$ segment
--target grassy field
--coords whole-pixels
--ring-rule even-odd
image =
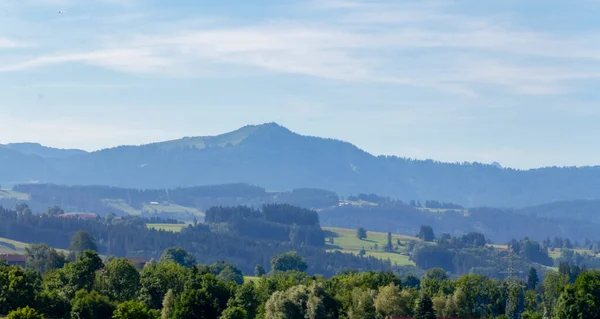
[[[173,204],[160,204],[158,205],[144,204],[141,209],[137,209],[133,207],[128,204],[123,200],[112,200],[106,199],[102,202],[108,206],[125,212],[130,215],[140,215],[142,211],[159,214],[162,213],[190,213],[200,217],[204,217],[204,213],[199,210],[195,208],[187,207],[182,206]]]
[[[417,208],[422,211],[426,211],[434,213],[444,213],[448,211],[452,211],[461,212],[464,216],[468,216],[468,210],[466,209],[455,209],[437,208],[430,208],[420,207],[422,208]]]
[[[204,213],[199,210],[195,208],[187,207],[182,206],[173,204],[169,204],[163,205],[165,204],[154,205],[146,204],[143,206],[143,210],[148,212],[157,213],[169,212],[170,213],[189,213],[193,214],[197,216],[204,216]]]
[[[244,276],[244,280],[245,282],[250,281],[254,282],[260,279],[258,278],[260,277],[252,276]]]
[[[409,241],[421,241],[416,237],[392,234],[392,244],[399,249],[393,252],[385,252],[381,249],[387,244],[387,233],[375,232],[367,232],[367,238],[363,240],[356,238],[356,231],[351,229],[329,228],[323,228],[328,232],[326,241],[328,251],[339,251],[347,253],[358,254],[361,249],[365,249],[366,255],[385,260],[390,259],[392,264],[396,263],[399,265],[415,265],[409,260],[409,256],[405,252],[405,247]],[[329,243],[329,238],[333,238],[333,244]],[[402,246],[397,245],[397,240],[400,240]],[[377,249],[374,248],[377,244]]]
[[[29,200],[29,195],[27,194],[22,193],[13,191],[8,189],[0,189],[0,198],[10,198],[18,200],[22,200],[24,201]]]
[[[28,244],[4,238],[0,238],[0,253],[13,254],[24,254],[26,249],[24,248],[28,246]]]
[[[147,224],[147,227],[150,228],[154,229],[170,231],[175,232],[179,232],[183,229],[181,228],[187,227],[187,224]]]

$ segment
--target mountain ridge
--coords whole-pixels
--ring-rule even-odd
[[[43,158],[60,158],[72,156],[77,155],[87,154],[89,152],[79,149],[70,149],[56,148],[42,145],[42,144],[34,142],[23,142],[19,143],[0,144],[0,148],[4,148],[16,151],[26,155],[36,155]]]
[[[416,160],[394,156],[373,155],[348,142],[332,139],[301,135],[275,123],[248,125],[231,132],[215,136],[191,137],[136,146],[120,146],[83,154],[58,158],[29,158],[26,154],[13,151],[0,157],[0,184],[20,184],[34,181],[70,185],[104,185],[137,189],[166,188],[234,183],[247,183],[281,191],[299,188],[317,188],[330,190],[342,195],[362,193],[373,193],[405,200],[415,199],[420,200],[434,199],[471,206],[522,207],[564,200],[587,199],[600,199],[600,167],[552,167],[524,171],[477,163],[446,163],[429,160]]]

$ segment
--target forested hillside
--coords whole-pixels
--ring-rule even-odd
[[[582,242],[588,239],[600,239],[600,224],[591,219],[588,221],[569,218],[570,209],[566,206],[560,212],[550,209],[547,217],[544,210],[537,209],[537,215],[531,215],[529,209],[517,210],[493,208],[471,208],[467,210],[452,209],[440,211],[416,208],[408,205],[396,204],[386,205],[365,205],[360,207],[349,205],[325,209],[320,212],[321,221],[323,226],[332,227],[353,228],[361,226],[373,231],[390,232],[413,235],[418,232],[420,225],[430,225],[439,231],[456,235],[471,232],[479,232],[496,242],[505,242],[511,239],[528,236],[539,241],[557,236],[570,238]]]
[[[150,217],[172,218],[189,222],[202,221],[205,211],[214,206],[238,206],[261,207],[266,204],[281,203],[318,210],[323,225],[329,227],[354,228],[362,226],[375,231],[414,235],[421,225],[430,225],[439,231],[457,235],[479,231],[495,242],[506,242],[513,238],[529,237],[540,241],[547,238],[564,237],[579,241],[600,239],[597,231],[600,227],[600,201],[586,200],[553,203],[517,209],[480,207],[464,208],[456,204],[430,199],[421,202],[417,200],[404,201],[372,194],[360,194],[342,197],[330,191],[315,189],[297,189],[287,192],[271,192],[261,187],[244,184],[234,184],[167,189],[150,189],[142,190],[100,186],[66,186],[46,184],[26,184],[15,186],[13,190],[0,190],[0,203],[6,207],[13,207],[20,202],[26,202],[35,213],[46,212],[49,207],[58,206],[66,213],[94,213],[103,216],[111,212],[120,216],[131,215]]]
[[[284,203],[307,208],[320,208],[338,205],[340,199],[338,195],[332,192],[323,190],[303,188],[285,192],[269,192],[261,187],[244,184],[231,184],[168,189],[147,189],[143,190],[101,186],[66,186],[47,184],[24,184],[15,186],[12,191],[0,190],[0,203],[12,208],[18,201],[26,201],[32,210],[36,212],[41,212],[52,206],[60,206],[65,212],[81,212],[94,213],[103,216],[110,212],[119,215],[153,215],[160,214],[163,218],[167,217],[190,221],[196,218],[201,218],[204,210],[216,206],[233,206],[244,205],[257,207],[270,203]]]
[[[373,156],[348,143],[336,140],[298,135],[275,123],[256,126],[247,126],[236,131],[213,137],[197,137],[139,146],[122,146],[90,153],[74,152],[78,155],[46,157],[38,151],[34,152],[18,148],[0,148],[0,185],[11,185],[35,181],[60,184],[106,185],[127,188],[160,189],[212,184],[247,183],[281,191],[302,188],[317,188],[331,190],[343,195],[362,193],[371,193],[403,199],[427,200],[432,199],[469,206],[519,207],[566,200],[585,199],[600,199],[600,167],[566,168],[553,167],[523,171],[501,168],[496,165],[441,163],[429,160],[424,161],[388,156]]]
[[[136,216],[120,218],[110,215],[105,218],[85,219],[63,216],[54,211],[35,216],[27,205],[20,204],[15,211],[0,207],[0,237],[30,243],[45,243],[57,248],[65,249],[69,248],[71,236],[80,231],[86,231],[96,239],[99,252],[107,255],[150,258],[158,258],[166,248],[180,246],[192,254],[199,262],[206,263],[226,261],[236,265],[247,274],[252,274],[255,266],[260,265],[268,269],[270,260],[277,254],[296,249],[307,260],[309,273],[314,274],[332,275],[346,269],[403,271],[389,262],[371,257],[360,257],[338,252],[329,254],[323,247],[323,238],[316,213],[308,210],[287,205],[270,205],[263,207],[260,211],[241,207],[229,210],[236,216],[245,211],[257,214],[257,219],[244,221],[234,218],[228,220],[220,219],[218,223],[189,225],[177,233],[146,228],[147,220]],[[274,229],[285,232],[281,237],[266,237]],[[260,227],[249,233],[248,223]],[[304,220],[311,222],[297,228],[297,222]],[[216,207],[209,216],[216,216],[220,210]]]

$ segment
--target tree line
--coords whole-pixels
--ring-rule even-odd
[[[12,319],[108,319],[249,319],[308,318],[383,319],[401,317],[424,318],[450,317],[461,318],[534,318],[571,319],[600,317],[600,272],[565,264],[556,272],[549,272],[542,281],[534,267],[522,278],[517,276],[504,279],[496,279],[481,275],[469,274],[453,279],[442,268],[430,268],[421,278],[411,274],[402,277],[391,272],[358,271],[348,270],[329,278],[306,274],[307,261],[294,251],[276,255],[270,262],[271,271],[267,273],[257,265],[257,278],[245,281],[240,269],[228,263],[198,264],[192,254],[179,247],[167,248],[156,261],[152,260],[139,270],[127,259],[111,257],[103,258],[96,252],[94,238],[86,232],[79,232],[72,238],[68,256],[44,244],[33,245],[27,248],[27,262],[25,268],[0,263],[0,314]]]
[[[291,227],[294,232],[287,232],[285,241],[276,241],[262,240],[220,229],[214,225],[202,224],[190,225],[178,233],[146,228],[146,219],[133,216],[125,216],[121,218],[103,218],[91,219],[67,218],[46,213],[35,216],[26,205],[19,205],[18,210],[11,210],[0,207],[0,236],[11,239],[28,243],[46,243],[55,248],[68,249],[72,235],[81,230],[89,232],[96,240],[100,254],[124,257],[158,258],[165,249],[175,246],[180,246],[193,254],[198,262],[208,264],[220,261],[225,261],[237,265],[246,274],[253,273],[255,265],[259,264],[268,269],[269,262],[275,255],[292,250],[298,251],[308,262],[308,273],[330,276],[349,268],[366,271],[370,270],[406,272],[405,267],[396,267],[388,261],[367,256],[361,257],[339,252],[327,252],[324,247],[312,245],[310,240],[295,228]]]

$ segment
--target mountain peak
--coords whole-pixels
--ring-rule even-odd
[[[248,138],[248,137],[257,135],[278,136],[293,134],[290,130],[274,122],[255,125],[247,125],[233,131],[213,136],[206,136],[186,137],[179,139],[154,144],[166,148],[191,147],[199,149],[203,149],[207,147],[222,147],[231,146],[239,144]]]
[[[260,132],[265,132],[271,134],[287,134],[292,133],[290,130],[283,126],[275,122],[268,122],[270,123],[266,123],[255,125],[251,125],[245,126],[239,129],[239,130],[243,130],[250,131],[253,133]]]

